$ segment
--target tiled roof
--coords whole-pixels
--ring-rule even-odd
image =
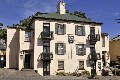
[[[50,19],[60,20],[73,21],[83,22],[92,23],[101,24],[103,23],[96,22],[89,19],[84,18],[76,16],[76,15],[66,13],[66,14],[52,13],[45,13],[41,14],[43,13],[37,13],[39,14],[35,13],[37,14],[33,17],[35,18],[39,18]]]
[[[120,40],[120,34],[115,37],[109,40],[111,41]]]

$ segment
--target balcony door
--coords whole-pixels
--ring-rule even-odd
[[[48,23],[44,23],[43,26],[43,30],[44,34],[46,37],[50,37],[50,24]]]
[[[50,61],[43,61],[43,76],[47,76],[50,75]]]
[[[95,35],[95,28],[94,27],[90,27],[90,33],[91,35]]]
[[[48,60],[43,60],[43,76],[51,75],[50,74],[50,61]],[[43,54],[50,54],[50,41],[43,41]],[[46,56],[47,58],[47,55]]]

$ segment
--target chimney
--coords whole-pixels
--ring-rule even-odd
[[[65,4],[64,1],[60,1],[57,6],[57,12],[60,14],[66,14]]]

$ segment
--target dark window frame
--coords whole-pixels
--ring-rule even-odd
[[[77,70],[84,70],[84,61],[79,61],[79,69]],[[80,63],[82,62],[83,64],[81,69],[80,67]]]
[[[58,24],[57,27],[57,35],[65,35],[64,34],[64,24]],[[58,33],[58,29],[60,26],[60,30],[62,26],[63,32],[62,30],[61,34]]]
[[[76,44],[76,55],[80,55],[81,56],[86,54],[86,49],[85,45],[87,44]],[[78,53],[81,51],[78,50],[78,46],[82,46],[82,53]]]
[[[58,61],[58,70],[64,70],[64,61]],[[60,68],[59,65],[62,65],[63,66],[63,68]],[[60,64],[61,62],[62,64]],[[63,65],[62,64],[63,64]]]
[[[64,55],[64,43],[59,43],[57,43],[57,55]],[[61,45],[62,44],[63,48],[63,53],[61,54],[58,53],[58,45],[60,44]]]
[[[31,31],[25,31],[25,38],[24,42],[31,42],[31,34],[32,34]],[[26,33],[28,36],[26,38]],[[29,32],[30,34],[28,34]],[[26,40],[27,39],[29,40]]]
[[[79,36],[85,36],[85,26],[80,26],[76,25],[75,32],[76,35]],[[79,28],[83,30],[81,30],[80,31],[82,31],[82,34],[77,34],[79,33],[78,29],[79,30]]]

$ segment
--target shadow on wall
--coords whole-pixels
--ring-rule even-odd
[[[18,59],[19,53],[18,55],[19,51],[18,49],[19,47],[19,39],[18,41],[19,35],[19,31],[15,30],[17,31],[13,34],[15,35],[13,36],[11,41],[8,47],[9,47],[10,50],[9,55],[9,68],[17,68],[18,63]]]
[[[42,39],[38,37],[37,40],[37,46],[43,46]]]
[[[37,68],[43,68],[43,61],[39,59],[37,59]]]

